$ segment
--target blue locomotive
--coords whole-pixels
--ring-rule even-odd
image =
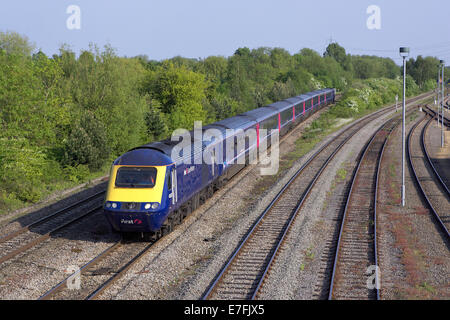
[[[205,139],[202,135],[196,136],[194,132],[190,132],[189,139],[190,145],[180,150],[178,141],[166,140],[152,143],[135,148],[116,159],[112,165],[107,193],[104,205],[104,214],[114,230],[121,233],[136,232],[150,234],[159,237],[171,231],[175,225],[181,223],[182,219],[212,196],[214,192],[241,170],[248,162],[248,158],[251,152],[258,149],[263,141],[268,142],[271,135],[276,129],[281,137],[295,125],[303,121],[322,107],[335,101],[335,89],[323,89],[274,103],[203,127],[202,132],[214,130],[223,134],[218,138]],[[254,140],[247,139],[239,147],[226,150],[227,146],[237,144],[237,132],[247,132],[251,130],[257,133]]]

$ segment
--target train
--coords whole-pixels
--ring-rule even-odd
[[[180,148],[180,143],[172,138],[148,144],[134,148],[122,155],[113,162],[103,208],[103,212],[113,231],[123,234],[134,234],[138,233],[154,238],[158,238],[172,231],[175,226],[201,205],[248,164],[250,154],[260,148],[263,142],[270,146],[271,137],[275,132],[281,136],[325,106],[335,102],[336,91],[333,87],[307,93],[252,110],[205,126],[200,131],[204,133],[212,130],[223,134],[210,139],[196,136],[194,131],[187,132],[191,143],[185,148]],[[246,133],[251,131],[256,133],[255,139],[247,139],[236,148],[228,148],[237,144],[238,134]]]

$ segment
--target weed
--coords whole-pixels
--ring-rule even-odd
[[[314,248],[310,247],[306,250],[305,254],[307,259],[312,260],[313,260],[315,255],[312,251],[312,249]]]
[[[345,180],[347,175],[347,170],[343,168],[341,168],[337,171],[337,175],[340,180]]]

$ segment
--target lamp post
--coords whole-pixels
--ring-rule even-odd
[[[402,205],[404,208],[405,204],[405,150],[405,124],[406,106],[406,102],[405,98],[406,92],[406,57],[408,57],[410,50],[409,48],[405,47],[400,47],[400,55],[403,59],[403,103],[402,126],[402,191]]]
[[[440,84],[440,74],[441,72],[440,67],[442,63],[440,59],[440,63],[438,67],[438,72],[437,89],[437,124],[438,128],[440,124],[440,105],[441,107],[440,99],[441,95],[440,90],[441,85]]]
[[[445,64],[444,60],[440,60],[440,62],[442,66],[442,93],[441,104],[441,148],[445,147],[444,146],[444,72]]]

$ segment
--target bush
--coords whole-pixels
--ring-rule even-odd
[[[110,150],[106,133],[105,126],[94,117],[90,112],[85,112],[80,121],[76,123],[70,133],[65,146],[66,156],[66,164],[70,166],[86,165],[93,170],[99,169],[105,162],[109,158]]]
[[[12,197],[25,201],[35,202],[39,200],[42,193],[40,185],[43,175],[43,169],[46,165],[46,161],[44,151],[36,147],[30,146],[26,139],[10,139],[4,138],[0,140],[0,184],[7,194],[12,194]],[[11,198],[11,196],[6,197]]]
[[[84,165],[77,165],[76,167],[68,166],[65,167],[63,171],[68,180],[75,183],[80,183],[84,181],[89,175],[90,172],[88,166]]]
[[[332,114],[337,117],[346,118],[350,118],[361,114],[368,110],[372,110],[380,107],[388,103],[391,103],[395,101],[395,96],[398,95],[400,100],[402,89],[402,82],[399,78],[395,80],[382,78],[378,79],[369,79],[355,82],[343,95],[341,100],[331,110]],[[407,80],[407,85],[411,87],[407,94],[417,94],[421,91],[410,76]]]

